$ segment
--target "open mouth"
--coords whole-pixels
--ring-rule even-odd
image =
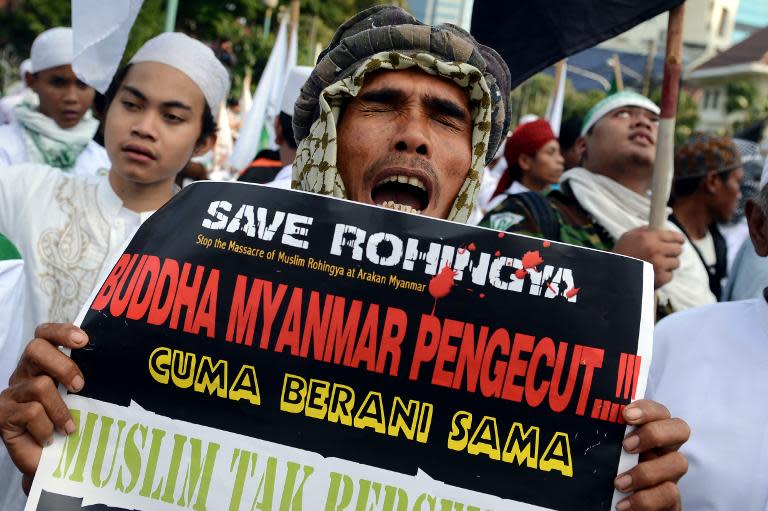
[[[371,192],[371,197],[374,203],[383,207],[405,212],[419,214],[426,209],[430,201],[430,194],[427,184],[419,177],[398,174],[388,176],[377,183],[373,188]]]
[[[637,133],[630,136],[630,140],[635,141],[635,142],[639,141],[648,145],[653,145],[654,143],[650,136],[643,133]]]

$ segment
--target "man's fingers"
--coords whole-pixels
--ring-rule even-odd
[[[84,331],[72,324],[60,323],[45,323],[38,326],[35,331],[35,338],[44,339],[53,344],[59,346],[64,346],[70,348],[81,348],[87,344],[88,338]]]
[[[661,230],[656,232],[658,232],[659,240],[668,243],[674,243],[680,245],[684,244],[685,238],[681,233],[676,231],[666,230]]]
[[[36,338],[28,344],[23,353],[17,369],[11,377],[11,383],[21,382],[29,377],[44,374],[63,384],[69,391],[76,392],[81,390],[84,384],[82,373],[72,359],[60,351],[56,346],[41,338]]]
[[[639,427],[625,438],[624,443],[625,450],[632,453],[643,453],[652,449],[656,449],[663,453],[676,451],[687,441],[690,435],[690,429],[685,421],[677,418],[660,420],[645,424]]]
[[[623,409],[623,417],[626,422],[631,425],[639,425],[659,420],[672,418],[669,410],[663,405],[655,401],[644,399],[633,401]]]
[[[683,245],[676,243],[671,243],[667,242],[660,245],[659,249],[661,254],[667,257],[671,257],[678,258],[682,253]]]
[[[58,431],[64,434],[70,434],[76,429],[68,408],[61,397],[53,380],[49,377],[43,375],[17,385],[11,389],[13,399],[19,409],[25,405],[35,405],[34,412],[38,412],[53,424]],[[25,425],[29,430],[29,423],[13,424],[14,426]],[[39,442],[45,446],[45,437]]]
[[[657,511],[661,510],[672,511],[679,511],[681,508],[679,491],[677,485],[671,482],[666,482],[657,486],[639,491],[627,498],[619,502],[615,508],[619,511]]]
[[[677,481],[687,472],[688,466],[687,458],[678,452],[672,452],[648,461],[643,461],[628,471],[618,476],[615,481],[615,488],[625,493],[647,489],[661,484],[666,481]]]
[[[27,431],[40,447],[48,446],[52,441],[54,430],[54,425],[48,416],[42,404],[38,402],[17,403],[14,410],[8,418],[4,436],[6,441],[12,444],[16,438],[25,435]],[[14,433],[18,430],[18,434]]]

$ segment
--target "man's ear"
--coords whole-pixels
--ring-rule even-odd
[[[32,73],[26,73],[24,76],[24,80],[27,86],[28,87],[34,90],[34,89],[36,85],[36,79],[37,77]]]
[[[282,124],[280,120],[280,116],[279,115],[275,117],[273,125],[275,134],[275,144],[279,146],[285,142],[282,129]]]
[[[745,203],[745,216],[747,220],[749,230],[750,238],[758,256],[763,257],[768,256],[768,219],[760,207],[755,201],[750,199]]]
[[[533,158],[533,157],[530,156],[526,154],[521,154],[518,158],[517,162],[519,166],[522,170],[526,171],[530,170]]]
[[[705,191],[711,194],[718,194],[724,182],[720,178],[720,176],[713,171],[709,171],[703,178],[702,181],[702,185]]]
[[[193,157],[201,156],[211,150],[215,145],[217,138],[217,134],[209,134],[200,142],[196,146],[192,154]]]
[[[574,143],[574,145],[578,151],[580,155],[579,164],[583,167],[586,160],[587,156],[587,141],[586,136],[579,136]]]

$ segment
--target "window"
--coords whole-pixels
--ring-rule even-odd
[[[703,104],[702,106],[702,110],[708,110],[709,108],[711,94],[710,90],[706,90],[704,96]]]
[[[719,103],[720,91],[718,90],[714,90],[712,96],[711,107],[714,111],[715,110],[719,109]]]

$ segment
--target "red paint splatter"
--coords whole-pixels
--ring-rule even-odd
[[[498,238],[504,238],[506,234],[505,232],[499,232],[498,234]]]
[[[467,291],[471,293],[475,292],[474,291],[474,289],[472,288],[467,288]]]
[[[449,294],[454,284],[454,277],[456,276],[457,272],[452,269],[447,263],[446,266],[435,276],[431,278],[428,288],[430,294],[434,297],[435,301],[433,308],[432,315],[434,315],[436,304],[438,299],[443,298]]]
[[[543,243],[543,247],[547,248],[551,246],[551,242],[547,240],[544,240]]]
[[[519,279],[523,279],[525,278],[527,273],[525,269],[519,269],[515,272],[515,276]]]
[[[575,296],[579,293],[580,289],[575,287],[571,289],[567,291],[566,290],[565,297],[569,299]]]
[[[523,269],[534,269],[540,264],[544,262],[540,255],[539,251],[529,251],[524,254],[522,259]]]
[[[472,252],[476,250],[476,246],[472,241],[467,247],[468,250]]]
[[[498,250],[497,250],[494,255],[497,257],[499,257],[501,254],[502,253]]]
[[[558,294],[558,291],[553,287],[551,282],[549,283],[547,283],[547,287],[553,292],[551,293]]]
[[[484,299],[486,295],[483,293],[482,292],[479,296],[479,298]]]

